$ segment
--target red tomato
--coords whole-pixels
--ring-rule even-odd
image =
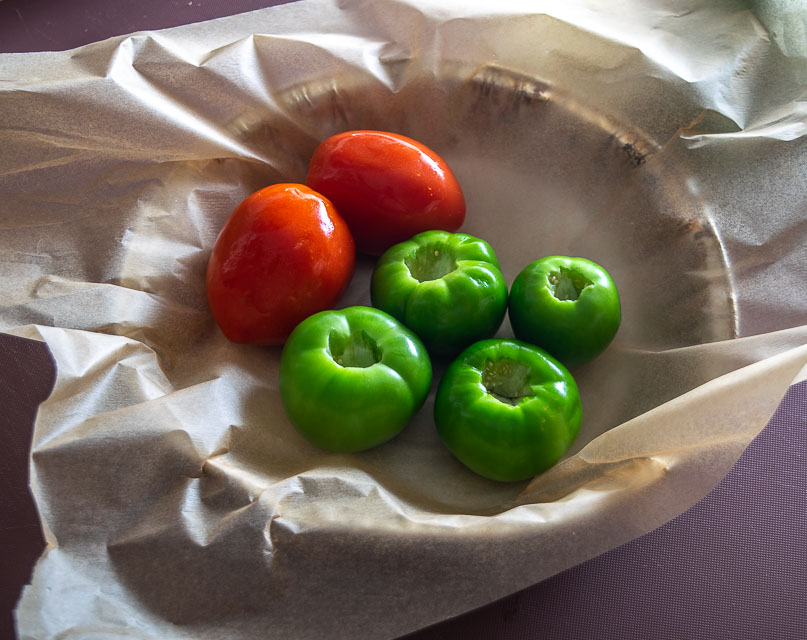
[[[355,244],[346,223],[328,200],[304,185],[296,184],[276,184],[260,190],[246,198],[233,212],[217,238],[207,267],[207,291],[209,304],[217,323],[226,337],[233,342],[266,345],[282,345],[296,325],[305,318],[334,304],[349,282],[354,270]]]
[[[332,201],[351,229],[359,251],[379,256],[392,245],[406,240],[425,230],[442,230],[453,232],[459,229],[465,219],[465,202],[460,186],[446,162],[433,151],[416,141],[394,133],[361,130],[341,133],[324,140],[314,152],[305,183]]]

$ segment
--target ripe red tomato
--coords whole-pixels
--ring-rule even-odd
[[[328,200],[302,184],[276,184],[257,191],[245,199],[233,212],[217,238],[207,268],[207,291],[209,304],[217,323],[226,337],[233,342],[266,345],[281,345],[298,323],[308,316],[331,307],[346,287],[354,271],[355,245],[346,223]]]
[[[438,230],[453,232],[459,229],[465,219],[465,200],[457,180],[445,161],[433,151],[415,140],[394,133],[360,130],[338,134],[323,141],[314,152],[306,179],[307,185],[331,200],[350,227],[358,250],[373,255],[379,255],[392,245],[402,242],[423,231]]]

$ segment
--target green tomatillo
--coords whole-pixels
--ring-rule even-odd
[[[441,439],[453,454],[471,470],[489,479],[512,482],[529,478],[544,471],[556,463],[571,446],[579,431],[581,418],[580,395],[573,377],[565,367],[542,349],[518,340],[506,339],[490,339],[475,343],[469,347],[449,366],[438,387],[434,405],[434,420]]]
[[[421,233],[388,249],[380,258],[373,272],[371,283],[371,297],[373,305],[397,318],[421,338],[430,352],[436,355],[455,355],[472,342],[492,336],[502,323],[507,308],[507,285],[494,252],[488,243],[471,235],[434,230]]]
[[[543,350],[532,345],[513,339],[489,339],[472,344],[449,366],[440,383],[435,400],[434,417],[439,436],[454,456],[473,471],[485,477],[500,481],[521,481],[540,473],[552,466],[567,452],[578,434],[581,422],[581,406],[578,388],[574,379],[567,369]]]
[[[574,367],[594,359],[610,344],[618,330],[621,320],[621,308],[617,286],[603,267],[585,258],[550,256],[533,262],[523,269],[512,284],[509,299],[509,317],[514,334],[517,338],[544,348],[568,367]]]
[[[308,317],[297,326],[286,341],[281,358],[279,386],[284,407],[292,423],[301,434],[321,448],[336,452],[356,452],[376,446],[397,435],[424,403],[431,383],[432,371],[428,353],[418,337],[392,317],[380,310],[366,307],[350,307],[340,310],[324,311]]]

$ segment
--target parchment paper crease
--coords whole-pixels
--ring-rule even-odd
[[[0,55],[0,330],[46,341],[57,361],[57,385],[37,415],[30,478],[49,546],[16,610],[20,638],[389,638],[490,602],[645,533],[681,513],[715,486],[766,422],[807,363],[807,58],[791,4],[657,0],[619,2],[338,2],[309,0],[177,29],[116,38],[68,52]],[[229,344],[218,331],[205,302],[204,268],[216,234],[235,205],[250,192],[276,181],[302,181],[312,149],[327,135],[354,127],[401,131],[435,148],[455,169],[469,204],[464,230],[492,242],[509,282],[527,262],[549,253],[585,255],[607,266],[623,293],[624,321],[614,345],[598,360],[575,371],[583,396],[585,425],[567,459],[530,483],[499,485],[471,475],[440,446],[431,421],[432,398],[398,439],[357,456],[328,454],[306,443],[288,424],[277,395],[278,350]],[[364,257],[340,305],[367,304],[371,260]]]

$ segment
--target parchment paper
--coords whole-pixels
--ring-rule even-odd
[[[16,611],[20,638],[384,638],[397,636],[512,593],[652,529],[684,511],[718,483],[766,421],[807,362],[807,56],[792,4],[656,0],[547,2],[308,1],[161,32],[135,34],[60,53],[0,56],[0,330],[47,341],[57,363],[58,379],[35,424],[30,481],[49,545]],[[354,127],[395,130],[421,140],[449,160],[465,191],[469,213],[463,230],[492,242],[509,283],[527,262],[549,253],[583,255],[606,265],[622,291],[625,319],[615,342],[600,359],[575,371],[583,398],[584,426],[568,458],[530,483],[498,484],[474,476],[451,457],[436,437],[431,417],[433,396],[399,438],[370,452],[343,456],[320,451],[295,434],[276,394],[279,349],[232,345],[221,336],[205,303],[204,268],[216,234],[233,208],[249,193],[275,181],[302,181],[312,149],[327,135]],[[340,306],[367,304],[372,260],[363,257]],[[446,363],[435,362],[435,386]]]

